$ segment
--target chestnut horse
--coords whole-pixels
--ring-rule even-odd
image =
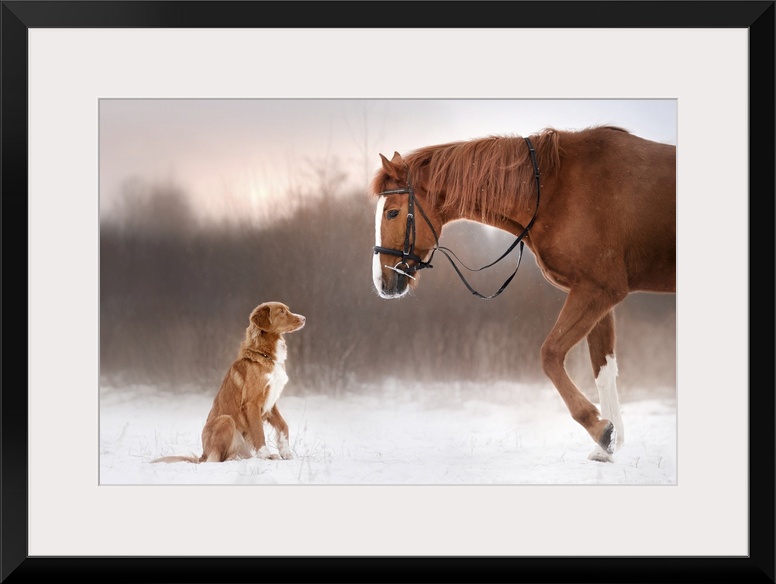
[[[470,287],[451,258],[450,250],[438,245],[443,226],[452,221],[468,220],[490,225],[517,236],[507,253],[518,244],[528,246],[547,281],[568,293],[564,305],[540,350],[542,368],[564,401],[573,419],[584,427],[597,445],[589,458],[606,462],[625,439],[616,383],[614,307],[633,292],[675,293],[676,235],[676,146],[646,140],[619,128],[606,126],[574,131],[545,130],[525,138],[517,136],[493,136],[420,148],[403,157],[396,151],[390,161],[380,153],[382,164],[370,187],[377,197],[373,276],[375,288],[382,298],[400,298],[418,283],[419,271],[428,267],[436,250],[445,254],[471,292],[481,298],[494,298],[506,287],[514,273],[496,294],[486,297]],[[565,356],[585,337],[599,395],[600,410],[577,388],[565,369]]]

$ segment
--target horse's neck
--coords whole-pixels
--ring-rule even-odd
[[[521,233],[531,218],[499,216],[492,219],[484,219],[484,215],[476,208],[473,212],[460,214],[456,212],[452,213],[446,213],[441,216],[443,226],[448,223],[460,220],[466,220],[490,226],[515,235]]]

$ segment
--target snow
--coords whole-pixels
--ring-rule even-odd
[[[634,485],[677,484],[676,403],[672,392],[628,392],[649,397],[624,400],[621,406],[627,440],[608,463],[587,459],[595,445],[581,427],[572,420],[551,384],[531,385],[504,382],[484,384],[462,383],[408,385],[394,378],[338,397],[319,395],[301,396],[284,393],[277,403],[289,426],[293,460],[263,460],[255,458],[219,463],[150,463],[156,456],[201,454],[200,434],[214,395],[201,387],[173,393],[149,386],[102,387],[100,393],[100,485],[172,484],[179,485],[269,484],[384,485],[510,484],[553,485]],[[274,432],[266,426],[270,451],[277,452]]]

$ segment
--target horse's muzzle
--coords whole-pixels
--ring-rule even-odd
[[[410,285],[410,279],[414,280],[416,278],[400,268],[393,268],[389,266],[385,266],[381,272],[381,276],[377,290],[381,297],[387,299],[397,298],[403,296],[409,291]]]

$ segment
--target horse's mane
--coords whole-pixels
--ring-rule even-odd
[[[439,211],[450,210],[461,216],[479,216],[484,222],[506,214],[517,203],[532,208],[535,204],[536,191],[534,171],[527,145],[523,137],[512,135],[493,135],[483,138],[422,147],[407,154],[404,158],[412,181],[422,176],[431,207],[436,207],[439,194],[446,193]],[[564,134],[594,131],[600,128],[590,128],[576,132],[566,132],[548,128],[529,136],[535,150],[541,176],[545,177],[557,172],[561,159],[562,151],[558,139]],[[380,170],[373,182],[374,193],[383,190],[388,177]]]

